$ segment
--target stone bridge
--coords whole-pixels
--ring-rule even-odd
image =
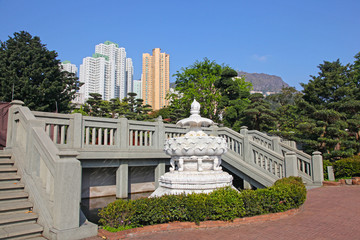
[[[112,169],[115,179],[112,192],[119,198],[126,198],[131,191],[131,181],[129,170],[133,167],[150,167],[156,188],[160,176],[165,173],[170,158],[163,151],[165,139],[185,134],[187,128],[180,128],[175,125],[163,123],[161,117],[154,122],[135,121],[124,118],[114,119],[83,116],[79,114],[62,114],[31,111],[20,101],[13,101],[9,111],[7,141],[7,146],[2,154],[9,154],[14,161],[33,206],[39,217],[38,221],[44,228],[43,235],[51,239],[73,239],[90,236],[96,231],[96,225],[86,221],[80,209],[80,202],[86,186],[91,179],[91,169]],[[322,164],[322,157],[318,151],[311,156],[297,149],[294,142],[285,141],[278,137],[271,137],[261,132],[249,130],[244,126],[239,133],[228,128],[213,126],[202,130],[210,135],[220,136],[226,139],[229,149],[227,153],[222,156],[222,166],[237,178],[242,180],[242,188],[261,188],[270,186],[278,179],[289,176],[301,176],[307,186],[321,186],[323,181]]]

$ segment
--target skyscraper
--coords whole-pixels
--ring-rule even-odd
[[[89,98],[89,93],[98,93],[102,95],[103,100],[109,100],[113,98],[118,98],[123,99],[128,94],[128,85],[132,86],[133,70],[132,61],[130,58],[126,58],[126,53],[125,48],[120,48],[118,44],[108,41],[95,46],[95,54],[91,57],[84,58],[83,63],[80,67],[80,82],[84,83],[83,91],[84,91],[85,100]]]
[[[64,61],[60,64],[61,66],[61,70],[64,71],[65,71],[76,74],[77,76],[78,69],[75,64],[71,64],[71,62],[67,60],[65,61]]]
[[[144,101],[144,104],[148,104],[151,105],[153,110],[157,110],[168,105],[168,102],[165,97],[169,90],[169,54],[159,52],[162,50],[159,48],[155,48],[152,53],[152,57],[149,53],[143,53],[142,76],[142,97]]]

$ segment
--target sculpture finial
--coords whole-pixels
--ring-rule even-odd
[[[191,109],[190,111],[191,115],[199,115],[200,113],[200,104],[194,99],[191,105]]]

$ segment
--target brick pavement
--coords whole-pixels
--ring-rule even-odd
[[[317,188],[308,191],[307,201],[305,203],[301,212],[293,216],[269,222],[256,222],[244,225],[232,225],[200,229],[181,229],[169,231],[148,233],[139,233],[132,236],[128,236],[128,239],[150,239],[163,240],[170,239],[189,240],[194,239],[198,240],[207,239],[238,239],[251,240],[255,239],[264,240],[270,240],[274,239],[279,240],[285,239],[298,240],[326,240],[331,239],[338,240],[348,239],[355,240],[360,239],[360,185],[354,186],[328,187]]]

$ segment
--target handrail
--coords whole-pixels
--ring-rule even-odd
[[[187,128],[179,127],[173,124],[163,123],[161,118],[153,122],[149,122],[130,120],[123,118],[116,119],[82,116],[79,114],[63,114],[34,112],[34,115],[45,122],[46,130],[53,141],[60,149],[76,149],[79,151],[83,151],[94,148],[100,151],[107,149],[126,149],[130,151],[144,149],[148,149],[162,151],[163,143],[167,138],[183,136],[186,132]],[[312,157],[309,155],[285,143],[278,137],[273,137],[259,131],[242,128],[241,133],[235,131],[226,127],[215,127],[203,128],[206,133],[211,135],[224,137],[227,141],[229,149],[245,161],[249,161],[253,157],[254,151],[259,152],[271,158],[272,164],[277,164],[278,170],[277,175],[282,177],[287,175],[285,165],[289,168],[289,164],[296,164],[297,172],[291,174],[298,174],[308,179],[313,179]],[[286,153],[295,153],[296,159],[296,163],[286,162]],[[52,126],[56,134],[51,135],[48,126]],[[265,166],[254,166],[263,171]],[[267,174],[275,174],[267,169],[266,169]],[[64,139],[59,141],[55,138]]]
[[[79,154],[74,151],[60,151],[57,144],[50,138],[49,133],[45,131],[47,124],[59,123],[63,125],[66,120],[70,126],[73,117],[65,114],[59,115],[37,112],[32,112],[26,107],[21,106],[22,102],[14,101],[9,112],[7,149],[11,151],[16,160],[16,164],[22,176],[22,180],[26,183],[29,194],[33,200],[34,208],[38,210],[39,216],[38,220],[44,227],[44,235],[52,239],[59,239],[74,234],[70,239],[76,238],[77,233],[80,226],[81,164],[75,157]]]

